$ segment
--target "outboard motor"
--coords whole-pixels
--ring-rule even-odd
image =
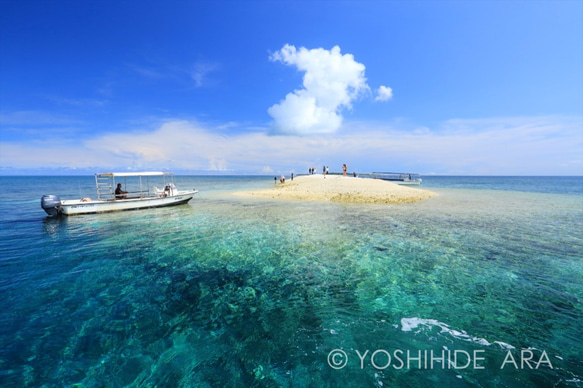
[[[61,206],[61,202],[60,198],[56,195],[44,195],[41,199],[41,206],[49,216],[55,216],[60,214]]]

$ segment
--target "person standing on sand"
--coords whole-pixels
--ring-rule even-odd
[[[345,164],[342,165],[343,171],[343,176],[346,176],[347,170],[347,165]]]

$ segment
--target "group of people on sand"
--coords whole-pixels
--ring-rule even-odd
[[[285,183],[286,179],[284,175],[281,175],[279,179],[280,183]],[[291,173],[291,179],[293,182],[294,175],[295,174]],[[277,182],[277,177],[274,177],[274,180],[276,184]]]
[[[328,175],[329,173],[329,167],[327,166],[323,166],[323,175]],[[343,164],[342,166],[343,172],[343,176],[346,176],[347,172],[347,164]],[[310,169],[312,175],[315,169],[311,168],[313,169]]]
[[[322,172],[324,176],[329,174],[329,166],[323,166]],[[307,174],[312,175],[316,174],[316,169],[312,167],[308,169],[309,173]],[[348,166],[345,164],[342,165],[343,171],[343,176],[346,176]]]
[[[322,171],[323,175],[328,175],[329,171],[329,167],[324,165]],[[309,175],[312,175],[316,174],[316,169],[314,168],[309,168]]]
[[[323,166],[322,172],[324,176],[328,175],[329,173],[329,166]],[[312,167],[308,169],[308,175],[312,175],[316,174],[316,169]],[[348,167],[346,163],[342,165],[343,172],[343,176],[346,176]],[[285,176],[281,175],[279,178],[279,182],[283,184],[286,180]],[[276,175],[274,178],[274,181],[276,184],[278,179]],[[294,174],[294,173],[291,173],[291,179],[293,182]],[[354,176],[356,176],[356,173],[354,173]]]

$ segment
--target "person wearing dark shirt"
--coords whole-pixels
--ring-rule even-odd
[[[118,183],[117,187],[115,190],[115,198],[118,199],[125,199],[128,197],[124,194],[127,194],[127,192],[122,190],[122,184],[120,183]]]

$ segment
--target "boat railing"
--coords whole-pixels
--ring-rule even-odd
[[[138,190],[134,191],[126,191],[124,195],[125,197],[126,195],[126,199],[139,199],[151,197],[154,197],[155,195],[152,191],[148,190]]]
[[[156,190],[150,183],[150,177],[155,176],[161,178],[162,187],[167,187],[170,183],[174,189],[174,175],[171,173],[154,173],[107,173],[95,174],[96,186],[98,200],[116,200],[115,189],[118,183],[122,183],[123,190],[127,192],[123,195],[128,199],[137,199],[153,197],[157,196]],[[128,178],[130,178],[130,186],[133,189],[127,189],[128,185]],[[115,181],[117,176],[118,182]]]

